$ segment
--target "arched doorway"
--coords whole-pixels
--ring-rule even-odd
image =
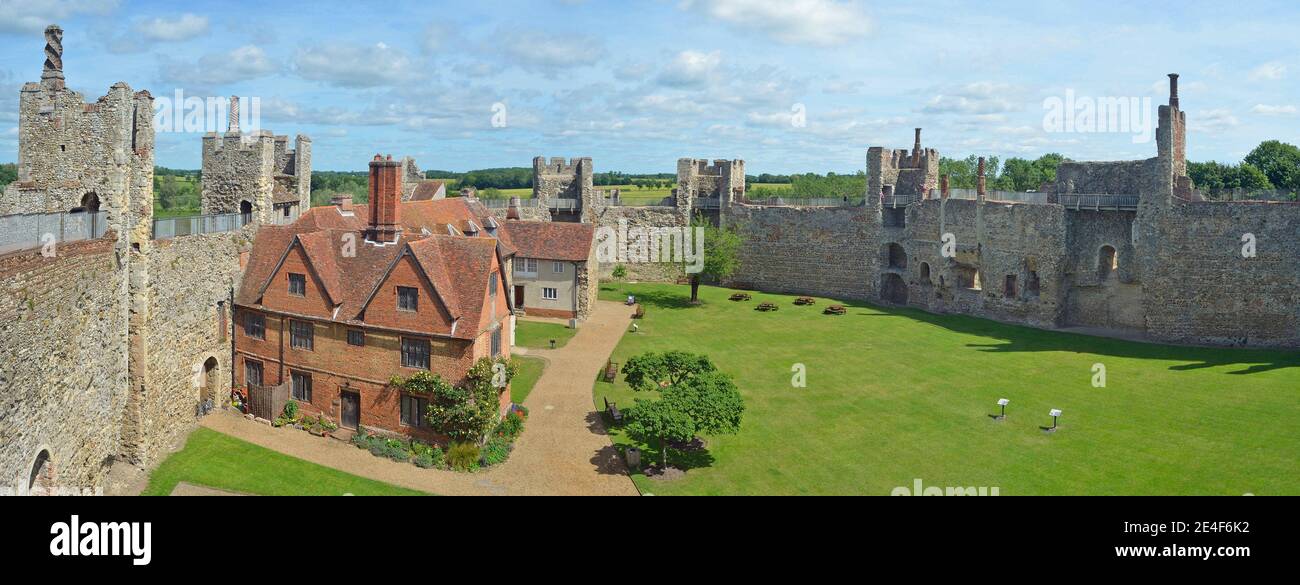
[[[202,387],[200,390],[200,413],[203,413],[215,403],[217,389],[219,385],[219,365],[216,357],[210,357],[203,363],[203,370]]]
[[[932,284],[931,272],[930,265],[926,262],[922,262],[920,266],[920,280],[923,285],[927,285]]]
[[[77,232],[83,229],[85,230],[84,236],[92,238],[100,235],[98,214],[100,210],[100,201],[96,193],[91,192],[83,195],[79,206],[73,208],[68,212],[71,214],[77,214],[79,220],[84,218],[86,221],[85,225],[76,224],[72,231]],[[79,214],[87,214],[85,217]]]
[[[28,493],[33,494],[48,494],[54,486],[54,472],[50,454],[48,450],[42,450],[36,457],[29,475]]]
[[[240,202],[240,213],[243,224],[251,223],[252,219],[252,203],[246,200]]]
[[[1098,264],[1098,277],[1099,281],[1105,281],[1118,269],[1117,256],[1115,248],[1109,245],[1103,245],[1099,251]]]
[[[886,301],[897,304],[904,305],[908,304],[908,288],[902,277],[899,274],[893,273],[882,274],[881,287],[881,298]]]

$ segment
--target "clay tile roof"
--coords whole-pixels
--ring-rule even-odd
[[[274,226],[264,225],[259,228],[254,238],[254,243],[236,301],[245,305],[259,305],[261,292],[296,235],[295,229],[290,226]]]
[[[515,248],[519,257],[569,261],[585,261],[589,257],[594,237],[594,226],[587,224],[556,222],[543,222],[510,220],[503,223],[507,234],[508,243]]]
[[[421,180],[412,193],[411,201],[432,200],[436,196],[439,191],[444,189],[445,182],[441,180]]]
[[[440,264],[441,274],[446,276],[445,288],[440,288],[435,280],[435,290],[445,291],[443,295],[459,309],[456,337],[471,338],[477,336],[482,326],[482,315],[493,258],[496,252],[496,244],[492,239],[446,236],[433,236],[410,244],[422,266]]]
[[[326,231],[298,234],[298,240],[302,245],[318,278],[322,281],[327,296],[334,305],[342,304],[343,299],[341,295],[340,274],[336,260],[341,255],[339,246],[344,243],[340,235],[344,232]]]

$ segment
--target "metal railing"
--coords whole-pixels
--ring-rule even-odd
[[[153,223],[153,239],[168,239],[181,236],[228,232],[235,231],[254,221],[252,214],[236,214],[218,214],[171,218],[155,219]]]
[[[107,212],[101,211],[94,213],[70,213],[24,214],[0,216],[0,254],[21,250],[39,248],[45,245],[86,240],[102,237],[106,233],[108,226]]]
[[[919,195],[913,194],[891,194],[893,195],[882,196],[881,199],[882,206],[890,208],[905,207],[912,203],[920,200]]]
[[[506,198],[498,198],[486,199],[480,198],[476,200],[489,209],[508,209],[510,206],[510,199]],[[520,198],[519,205],[520,208],[537,208],[539,204],[537,199],[530,197],[528,198]]]
[[[718,197],[697,197],[692,199],[692,207],[700,209],[721,209],[721,199]]]
[[[608,206],[623,207],[676,207],[676,198],[672,196],[668,196],[660,198],[656,198],[634,195],[629,197],[617,196],[613,196],[603,199],[603,203]]]
[[[772,197],[760,199],[752,199],[745,197],[739,198],[738,201],[751,205],[756,205],[790,207],[857,207],[865,205],[865,196],[845,196],[836,198],[802,198]]]
[[[986,200],[992,201],[1017,203],[1040,204],[1044,204],[1049,203],[1048,196],[1050,194],[1038,192],[1019,192],[991,191],[986,194]]]
[[[1117,194],[1083,194],[1069,193],[1057,195],[1058,203],[1069,209],[1078,210],[1137,210],[1139,195]]]
[[[548,208],[557,211],[575,211],[581,207],[580,200],[576,198],[553,198],[548,200]]]

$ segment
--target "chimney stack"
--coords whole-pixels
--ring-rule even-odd
[[[370,165],[369,196],[369,225],[365,239],[380,243],[389,243],[396,242],[399,234],[401,181],[400,162],[393,160],[391,154],[385,158],[376,154]]]
[[[45,58],[43,70],[41,77],[42,84],[47,90],[56,91],[64,89],[64,78],[62,62],[63,49],[62,44],[63,30],[57,25],[51,24],[44,30],[45,42]]]
[[[912,167],[919,167],[920,162],[921,144],[921,128],[915,128],[915,134],[914,145],[912,153]]]
[[[978,199],[983,200],[986,193],[986,178],[985,180],[986,165],[984,157],[979,157],[978,160],[977,187],[977,193]]]
[[[228,128],[227,133],[240,133],[239,116],[239,100],[238,96],[230,96],[229,101]]]
[[[517,220],[521,219],[519,210],[520,200],[519,196],[512,196],[509,201],[509,205],[506,218],[510,220]]]
[[[1170,90],[1169,105],[1175,109],[1179,109],[1178,80],[1179,74],[1175,73],[1168,74],[1170,82]]]
[[[941,199],[948,199],[950,191],[949,190],[949,175],[945,174],[941,176],[940,183],[940,189]]]

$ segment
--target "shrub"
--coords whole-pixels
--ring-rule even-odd
[[[368,449],[374,456],[384,456],[387,447],[385,439],[377,435],[371,435],[368,439]]]
[[[504,437],[494,437],[486,443],[481,451],[480,463],[485,466],[495,465],[504,462],[508,457],[512,449],[512,445],[508,439]]]
[[[435,447],[431,447],[426,450],[417,454],[414,463],[419,467],[426,469],[440,467],[444,461],[444,454],[441,448]]]
[[[359,448],[365,449],[369,447],[368,436],[363,428],[359,427],[353,435],[350,442],[355,446]]]
[[[293,421],[298,418],[299,410],[299,406],[296,400],[290,399],[285,405],[283,411],[284,418]]]
[[[510,411],[504,418],[495,430],[494,435],[501,436],[511,440],[517,438],[523,429],[523,420],[522,415],[515,411]]]
[[[394,439],[388,439],[385,443],[383,455],[394,461],[407,461],[411,458],[411,453],[401,441]]]
[[[446,458],[448,465],[454,469],[461,471],[472,471],[478,468],[479,460],[479,449],[477,445],[467,442],[453,443],[446,454]]]

